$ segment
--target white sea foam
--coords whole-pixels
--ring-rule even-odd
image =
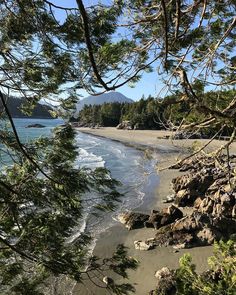
[[[82,148],[79,148],[79,155],[78,155],[76,163],[78,167],[85,168],[89,168],[93,169],[106,166],[105,165],[105,162],[103,158],[92,153],[93,152],[88,152],[88,151]]]
[[[81,234],[85,232],[87,222],[87,218],[89,214],[89,212],[86,212],[83,216],[83,220],[81,224],[79,224],[76,228],[75,226],[74,231],[72,235],[68,238],[66,242],[69,243],[71,243],[77,239]]]
[[[145,192],[149,183],[149,173],[155,171],[155,167],[151,161],[144,159],[142,154],[136,150],[125,146],[119,143],[104,139],[96,138],[83,134],[79,133],[77,137],[78,149],[79,153],[75,166],[95,169],[97,167],[105,167],[110,170],[112,177],[118,180],[122,183],[122,186],[117,189],[124,194],[117,205],[115,212],[110,212],[102,213],[96,218],[91,214],[93,210],[92,208],[94,204],[88,202],[88,206],[86,206],[86,212],[89,214],[83,217],[87,220],[80,224],[81,228],[76,228],[74,235],[73,234],[75,240],[82,232],[89,233],[94,239],[89,251],[92,252],[96,244],[96,241],[100,234],[112,226],[117,223],[117,217],[120,213],[128,210],[132,210],[142,205],[146,196]],[[99,204],[99,195],[95,195],[96,199]],[[92,195],[88,195],[88,201],[90,196]]]

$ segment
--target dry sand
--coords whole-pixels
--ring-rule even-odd
[[[166,136],[170,136],[174,134],[170,131],[160,130],[119,130],[114,127],[106,127],[104,128],[93,129],[89,128],[79,128],[78,130],[82,132],[115,140],[128,144],[135,145],[143,147],[148,146],[156,149],[162,151],[167,149],[167,147],[169,151],[176,151],[180,148],[189,149],[193,150],[193,147],[200,147],[206,144],[210,140],[206,139],[196,139],[178,140],[174,140],[166,139]],[[226,143],[226,141],[214,140],[206,148],[207,151],[219,148]],[[236,153],[236,141],[231,146],[231,150]]]
[[[158,247],[155,249],[147,251],[134,250],[134,240],[143,240],[154,237],[155,233],[155,229],[141,229],[129,231],[119,224],[118,224],[101,235],[97,243],[94,254],[103,257],[110,257],[118,244],[122,243],[129,248],[128,253],[131,256],[139,260],[140,264],[136,271],[129,271],[129,280],[123,280],[117,277],[113,277],[120,283],[127,282],[131,283],[135,286],[136,290],[135,294],[140,295],[148,294],[149,291],[155,288],[155,279],[154,275],[157,270],[165,266],[172,268],[177,268],[179,263],[179,258],[185,253],[189,253],[193,256],[193,261],[197,266],[197,270],[200,271],[207,269],[207,259],[212,253],[212,246],[206,247],[201,247],[190,249],[183,249],[175,254],[172,247]],[[199,145],[205,144],[206,140],[177,140],[173,143],[169,140],[159,138],[170,134],[165,131],[135,130],[137,131],[119,130],[112,128],[103,128],[99,129],[79,128],[80,131],[96,136],[100,136],[115,140],[143,149],[148,148],[155,149],[155,156],[158,162],[158,166],[167,166],[174,162],[179,157],[184,156],[195,141]],[[161,201],[164,197],[171,193],[170,183],[172,178],[177,176],[180,172],[173,170],[165,170],[161,172],[157,172],[159,175],[159,182],[156,186],[154,197],[149,205],[142,206],[138,211],[146,212],[150,212],[150,208],[156,209],[165,206]],[[99,288],[88,282],[87,289],[80,285],[75,288],[75,294],[94,294],[98,295],[109,294],[108,289]],[[219,148],[226,141],[215,141],[210,144],[210,149]],[[101,281],[94,279],[100,285],[105,286]],[[233,143],[233,151],[236,151],[235,143]]]

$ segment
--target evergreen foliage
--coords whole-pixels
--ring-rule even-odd
[[[185,254],[180,260],[180,267],[173,272],[173,276],[171,284],[172,286],[172,294],[179,295],[234,295],[236,290],[236,273],[235,254],[236,256],[235,242],[231,240],[227,242],[220,241],[219,243],[215,243],[214,248],[214,255],[208,259],[209,270],[201,273],[196,272],[196,265],[193,264],[190,254]],[[167,291],[170,286],[167,289],[163,281],[161,288],[157,288],[152,294],[161,295],[167,295],[171,293]]]
[[[182,94],[177,91],[175,94],[167,96],[163,99],[156,99],[150,96],[146,99],[143,97],[139,100],[131,104],[123,103],[106,103],[102,105],[85,105],[79,114],[78,121],[81,125],[90,126],[100,125],[106,127],[113,127],[124,121],[128,120],[134,128],[143,129],[171,129],[174,125],[176,129],[182,124],[198,124],[208,117],[202,110],[200,106],[192,105],[188,101],[177,104],[174,102],[180,98]],[[225,90],[223,91],[210,91],[205,93],[201,93],[202,104],[211,107],[212,110],[221,111],[230,104],[235,95],[235,90]],[[222,130],[223,119],[200,130],[202,136],[206,137],[210,137],[220,130],[221,130],[221,135],[228,136],[232,133],[234,124],[228,119],[226,125]]]
[[[88,236],[82,235],[71,243],[67,243],[74,227],[81,218],[84,205],[84,192],[90,192],[91,196],[95,190],[103,196],[104,203],[94,205],[111,210],[119,195],[115,190],[117,183],[112,179],[108,178],[105,170],[74,169],[73,162],[76,156],[76,148],[74,144],[74,132],[68,124],[56,130],[53,139],[41,139],[34,143],[22,144],[9,111],[6,100],[12,96],[23,97],[26,101],[23,110],[28,116],[40,100],[45,99],[59,103],[64,116],[70,117],[79,96],[79,90],[84,89],[90,94],[99,92],[114,90],[126,84],[133,86],[141,77],[144,71],[149,72],[157,68],[160,78],[166,86],[167,92],[176,94],[166,105],[177,105],[177,109],[168,107],[165,120],[180,107],[183,114],[194,108],[204,116],[204,128],[209,127],[214,121],[214,128],[229,126],[233,129],[232,138],[235,137],[236,100],[234,93],[230,102],[225,103],[224,96],[209,95],[210,104],[203,104],[202,88],[214,85],[217,92],[235,86],[235,10],[236,4],[234,0],[199,1],[165,1],[135,0],[129,1],[115,0],[110,4],[100,2],[88,7],[83,0],[75,0],[75,7],[67,7],[67,1],[62,1],[58,5],[48,0],[0,0],[0,101],[4,111],[0,115],[6,121],[7,129],[2,123],[0,127],[1,154],[6,154],[12,158],[12,166],[1,167],[0,188],[0,258],[1,294],[44,294],[38,286],[51,275],[69,275],[77,281],[82,281],[82,274],[95,267],[103,267],[92,259],[86,271]],[[105,106],[100,119],[106,124],[113,124],[120,114],[126,119],[133,120],[132,124],[145,124],[152,129],[154,118],[160,117],[154,107],[156,102],[149,99],[150,106],[146,109],[147,103],[143,100],[129,109],[125,104],[123,113],[109,105]],[[113,269],[123,276],[126,269],[136,267],[136,262],[132,259],[124,259],[126,252],[118,248],[119,253],[110,260]],[[132,292],[132,287],[125,285],[121,286],[111,285],[112,290],[118,294]],[[178,112],[178,124],[182,117]],[[106,116],[109,111],[112,117]],[[188,116],[189,121],[194,119]]]

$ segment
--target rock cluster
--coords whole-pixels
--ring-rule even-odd
[[[184,248],[189,248],[197,246],[210,245],[216,240],[223,238],[228,238],[235,233],[236,225],[236,220],[220,216],[215,217],[209,214],[203,214],[195,210],[192,214],[186,216],[181,219],[170,225],[165,226],[159,229],[156,233],[155,239],[156,245],[162,246],[173,245],[177,245],[177,249]]]
[[[187,248],[212,244],[214,240],[218,240],[223,238],[227,239],[236,234],[236,178],[234,172],[236,168],[236,156],[230,157],[230,165],[226,160],[226,156],[221,156],[216,163],[215,159],[209,158],[205,160],[201,158],[186,161],[183,165],[174,167],[188,172],[188,174],[181,175],[172,180],[174,194],[170,198],[175,203],[159,211],[153,209],[150,215],[139,213],[129,212],[120,216],[121,222],[125,224],[128,229],[139,228],[144,226],[149,227],[153,227],[157,230],[155,234],[155,238],[152,242],[150,247],[148,241],[136,241],[135,248],[147,250],[156,246],[163,246],[172,245],[176,249]],[[189,214],[184,216],[182,210],[178,207],[190,207]]]
[[[118,218],[121,223],[125,225],[128,230],[141,228],[144,227],[153,227],[157,229],[163,226],[171,223],[178,219],[183,217],[183,215],[182,211],[172,204],[168,207],[160,211],[156,210],[152,210],[150,215],[136,212],[126,212],[122,214],[119,215]]]
[[[154,210],[152,210],[151,215],[150,215],[148,220],[144,222],[144,225],[147,227],[153,227],[156,229],[157,229],[163,226],[173,223],[174,221],[183,217],[183,215],[182,211],[175,206],[174,205],[170,205],[170,206],[160,211]]]
[[[149,219],[149,215],[141,213],[133,212],[126,212],[124,213],[119,215],[118,218],[118,219],[121,223],[125,225],[125,226],[128,230],[140,228],[144,227],[144,222],[145,222]]]
[[[174,167],[183,171],[188,171],[188,174],[181,175],[172,180],[174,195],[174,202],[177,207],[191,207],[192,211],[189,215],[185,216],[171,224],[160,228],[156,234],[156,245],[175,245],[179,248],[185,248],[212,244],[216,240],[223,238],[227,239],[236,232],[236,191],[234,170],[236,166],[235,156],[231,156],[230,161],[230,166],[227,164],[225,156],[221,156],[217,162],[211,158],[198,158],[186,161],[182,166]]]

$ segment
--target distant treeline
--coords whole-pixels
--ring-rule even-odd
[[[157,100],[150,96],[147,99],[143,98],[136,102],[132,103],[120,103],[116,102],[110,103],[105,103],[101,105],[85,105],[83,109],[79,113],[78,121],[82,124],[87,125],[99,125],[107,127],[112,127],[117,126],[120,122],[128,120],[132,126],[139,126],[139,128],[150,129],[160,129],[161,127],[159,118],[160,110],[160,106]]]
[[[27,112],[25,110],[23,113],[24,106],[26,102],[27,101],[23,98],[13,97],[8,97],[10,98],[6,98],[6,103],[10,113],[12,117],[17,118],[29,118],[48,119],[52,119],[52,115],[49,112],[54,110],[49,106],[40,104],[41,103],[36,103],[36,105],[32,107],[32,110]],[[0,112],[4,114],[4,109],[2,104],[0,101]]]
[[[201,106],[204,105],[220,111],[226,107],[236,94],[236,90],[229,90],[225,91],[220,91],[216,92],[212,91],[200,95],[202,101],[197,105],[188,100],[185,101],[182,93],[176,93],[163,99],[156,99],[150,96],[147,98],[142,97],[140,100],[133,103],[106,103],[102,105],[85,105],[79,114],[78,121],[81,125],[88,126],[93,126],[98,125],[106,127],[112,127],[116,126],[123,121],[129,121],[132,126],[141,129],[164,129],[168,128],[172,125],[178,126],[183,123],[185,124],[201,122],[203,120],[207,118],[208,114],[202,111]],[[210,135],[222,127],[213,123],[211,126],[204,129],[205,134]],[[229,123],[223,130],[223,134],[228,135],[232,129],[232,127]],[[176,104],[176,100],[182,101]]]

